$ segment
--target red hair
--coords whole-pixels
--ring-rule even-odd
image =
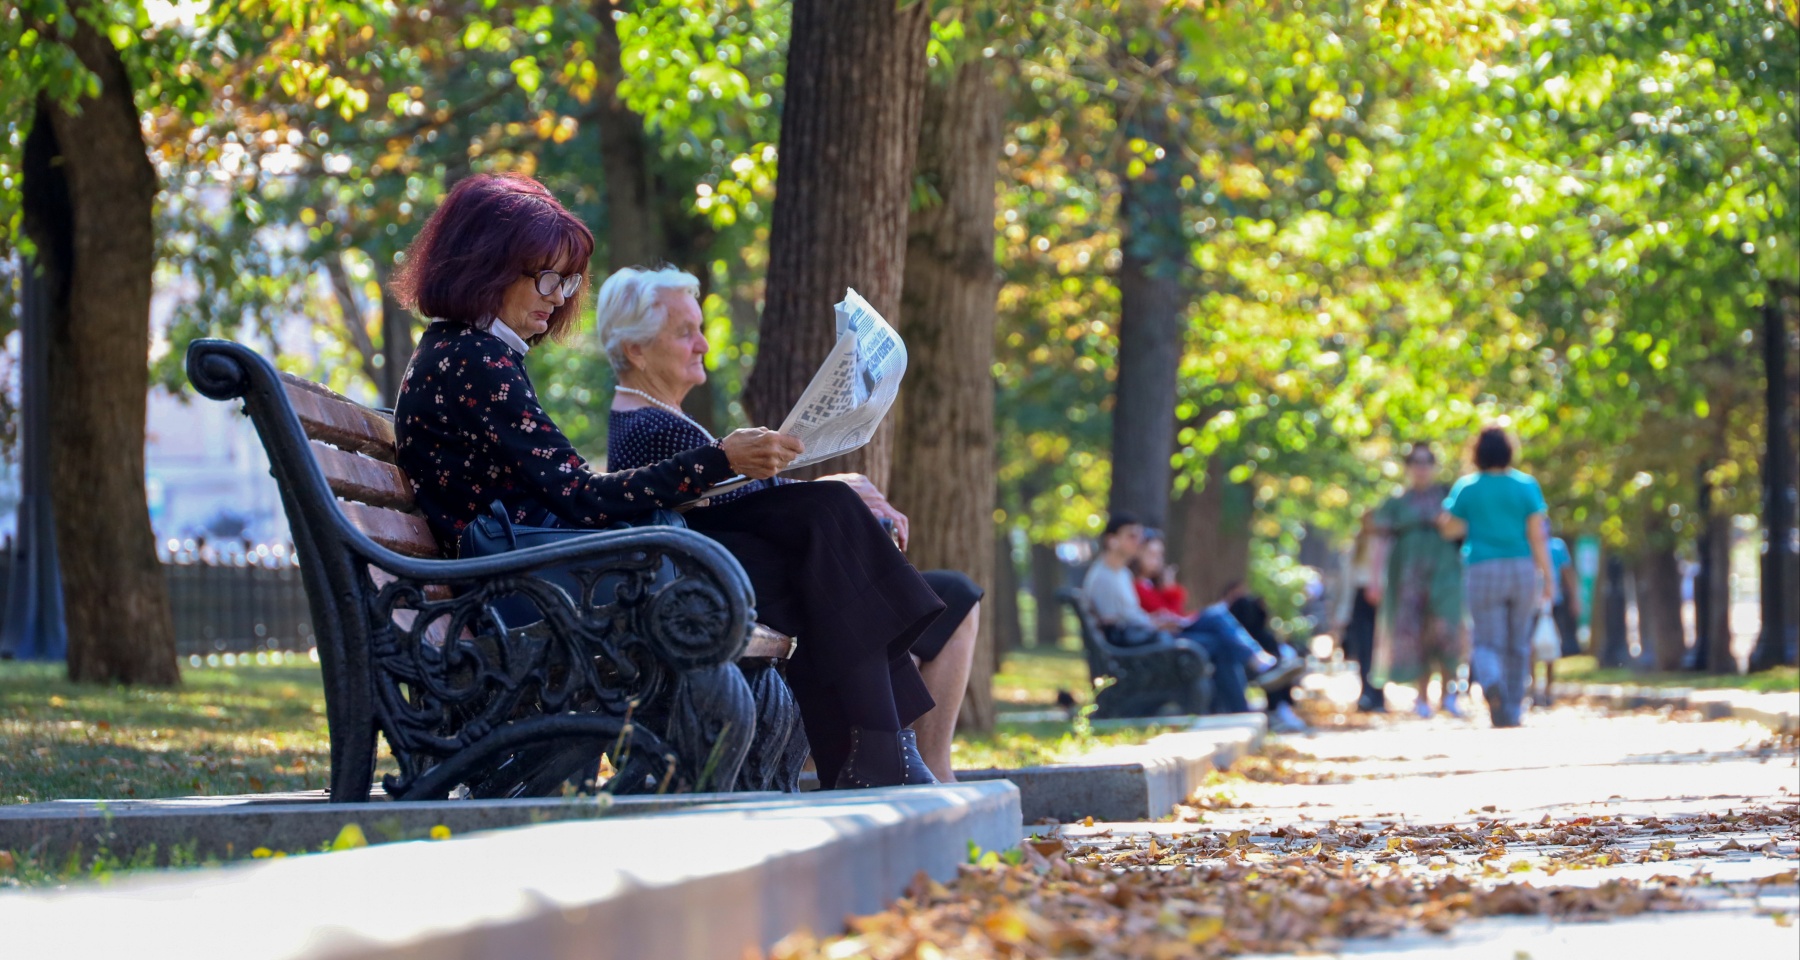
[[[516,174],[478,174],[458,181],[412,242],[394,279],[394,293],[400,303],[428,317],[479,326],[499,314],[507,287],[520,278],[544,270],[587,273],[594,246],[593,233],[533,178]],[[577,294],[552,311],[545,334],[532,338],[533,344],[545,337],[560,338],[573,324],[585,300],[586,283]]]

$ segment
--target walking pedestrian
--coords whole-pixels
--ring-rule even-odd
[[[1464,540],[1463,553],[1467,564],[1466,589],[1472,625],[1471,679],[1482,686],[1494,727],[1520,726],[1522,705],[1531,680],[1531,634],[1537,613],[1550,611],[1553,589],[1545,520],[1547,507],[1537,480],[1511,467],[1515,448],[1502,427],[1487,427],[1480,432],[1473,451],[1477,472],[1459,479],[1444,502],[1438,523],[1445,537]]]
[[[1364,513],[1351,553],[1348,583],[1338,606],[1336,621],[1339,627],[1340,645],[1346,658],[1356,661],[1361,687],[1357,708],[1363,712],[1386,713],[1385,695],[1381,687],[1372,682],[1378,601],[1371,599],[1371,589],[1379,597],[1379,573],[1373,562],[1375,533],[1373,515]]]
[[[1462,556],[1438,526],[1447,491],[1438,478],[1438,460],[1428,444],[1413,444],[1405,458],[1407,488],[1384,502],[1374,514],[1373,528],[1376,534],[1372,563],[1381,580],[1364,589],[1371,604],[1380,607],[1383,635],[1375,653],[1376,665],[1372,682],[1379,688],[1387,682],[1416,684],[1415,712],[1423,718],[1433,714],[1428,692],[1430,679],[1435,672],[1441,680],[1441,709],[1459,718],[1464,716],[1456,688],[1464,605]]]
[[[1557,633],[1560,646],[1559,653],[1561,657],[1575,656],[1581,652],[1577,629],[1581,607],[1579,583],[1568,546],[1562,538],[1554,536],[1546,517],[1544,522],[1552,571],[1553,600],[1550,614]],[[1534,706],[1549,707],[1555,680],[1556,660],[1544,660],[1544,677],[1541,693],[1533,693]]]

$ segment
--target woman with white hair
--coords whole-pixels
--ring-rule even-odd
[[[812,483],[772,477],[702,500],[685,515],[691,528],[718,539],[743,562],[756,590],[759,620],[800,640],[787,674],[800,706],[822,783],[831,784],[846,727],[827,692],[839,684],[841,652],[855,648],[855,623],[872,612],[857,609],[880,601],[807,580],[815,574],[792,544],[839,536],[840,519],[811,515],[820,495],[830,490],[834,500],[849,492],[864,505],[863,523],[879,518],[891,522],[898,547],[905,550],[908,521],[864,475],[842,473]],[[703,362],[709,346],[703,332],[697,278],[673,268],[622,268],[604,283],[598,297],[598,335],[619,381],[610,418],[608,457],[610,469],[631,469],[659,462],[676,453],[714,442],[711,433],[680,410],[683,398],[708,377]],[[973,657],[982,591],[968,576],[952,571],[925,571],[923,577],[946,611],[916,635],[908,652],[890,663],[901,722],[900,743],[907,755],[920,757],[938,781],[952,781],[951,740]],[[890,544],[882,556],[896,555]]]

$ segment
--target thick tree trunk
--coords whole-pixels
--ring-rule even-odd
[[[1208,463],[1204,488],[1186,490],[1174,503],[1166,545],[1169,562],[1177,564],[1177,580],[1188,590],[1192,604],[1203,607],[1219,599],[1227,585],[1248,578],[1250,531],[1255,501],[1247,484],[1233,484],[1229,478],[1229,466],[1216,457]]]
[[[1681,616],[1681,578],[1678,559],[1673,547],[1660,542],[1662,531],[1658,530],[1652,544],[1637,559],[1634,572],[1635,590],[1638,608],[1640,645],[1649,655],[1654,668],[1659,671],[1679,670],[1686,651],[1686,632]]]
[[[890,322],[897,322],[907,241],[908,208],[924,87],[930,4],[899,5],[890,0],[794,0],[778,171],[770,239],[765,302],[756,364],[745,385],[744,404],[753,423],[779,425],[831,347],[836,332],[831,307],[852,286]],[[863,449],[821,465],[817,472],[861,472],[885,489],[893,447],[890,422]]]
[[[994,397],[991,371],[999,278],[994,261],[994,209],[1002,136],[1003,101],[988,62],[978,61],[961,66],[947,84],[928,87],[917,146],[917,178],[936,188],[937,200],[910,213],[899,327],[909,353],[909,372],[896,407],[890,500],[912,520],[908,556],[920,569],[953,569],[968,573],[986,588],[992,588],[994,505]],[[991,699],[992,667],[999,659],[990,606],[986,604],[965,703]],[[970,729],[991,730],[992,706],[970,712]]]
[[[1748,666],[1753,671],[1765,670],[1784,663],[1793,664],[1800,649],[1795,637],[1800,631],[1800,555],[1795,552],[1796,509],[1794,491],[1800,466],[1795,463],[1796,447],[1793,432],[1800,423],[1800,414],[1796,414],[1793,364],[1798,338],[1788,319],[1800,317],[1800,291],[1772,283],[1768,302],[1763,306],[1762,351],[1765,379],[1765,446],[1762,465],[1763,496],[1762,523],[1764,536],[1761,563],[1761,631]]]
[[[1176,382],[1188,296],[1180,281],[1187,258],[1178,185],[1181,176],[1167,118],[1158,104],[1145,104],[1123,124],[1129,135],[1167,146],[1168,156],[1150,164],[1141,176],[1124,179],[1121,200],[1121,264],[1118,276],[1120,303],[1112,447],[1111,510],[1131,514],[1154,528],[1166,523],[1172,480],[1171,456],[1176,446]]]
[[[1703,516],[1703,532],[1699,540],[1701,559],[1700,572],[1695,583],[1697,643],[1704,637],[1706,659],[1696,666],[1709,673],[1736,674],[1739,666],[1732,653],[1730,575],[1731,518],[1728,513],[1709,510]]]
[[[1056,594],[1065,584],[1064,566],[1056,554],[1054,545],[1034,542],[1030,546],[1030,582],[1036,614],[1033,634],[1035,646],[1039,649],[1056,649],[1064,636],[1064,607]]]
[[[154,263],[153,206],[159,184],[148,158],[125,66],[111,42],[79,19],[69,46],[101,82],[100,95],[82,100],[79,114],[69,114],[43,100],[37,108],[25,172],[26,230],[40,246],[52,288],[53,337],[49,346],[51,465],[68,632],[68,670],[73,681],[167,685],[179,683],[170,607],[146,509],[144,444],[148,383],[149,313]]]
[[[993,586],[983,603],[993,608],[993,628],[996,650],[1022,647],[1022,626],[1018,601],[1020,578],[1008,533],[1004,528],[994,527],[995,544]]]
[[[595,32],[595,62],[598,74],[592,117],[598,128],[603,172],[602,191],[606,207],[606,259],[609,273],[625,266],[653,266],[668,257],[662,219],[657,213],[656,192],[650,165],[650,148],[641,117],[629,109],[617,94],[623,74],[620,43],[613,17],[614,1],[597,0],[594,10],[601,27]]]

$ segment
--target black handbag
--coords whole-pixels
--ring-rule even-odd
[[[496,499],[486,513],[479,515],[465,527],[458,541],[458,556],[467,558],[482,557],[589,536],[601,531],[592,528],[559,526],[556,515],[546,513],[545,520],[548,525],[528,525],[513,522],[502,502]],[[521,595],[497,598],[490,606],[504,629],[515,629],[539,622],[543,617],[535,604]],[[605,529],[611,530],[660,525],[686,528],[686,522],[674,511],[658,509],[633,522],[619,522]],[[580,597],[580,584],[568,569],[554,567],[533,571],[535,577],[559,586],[573,598]]]

